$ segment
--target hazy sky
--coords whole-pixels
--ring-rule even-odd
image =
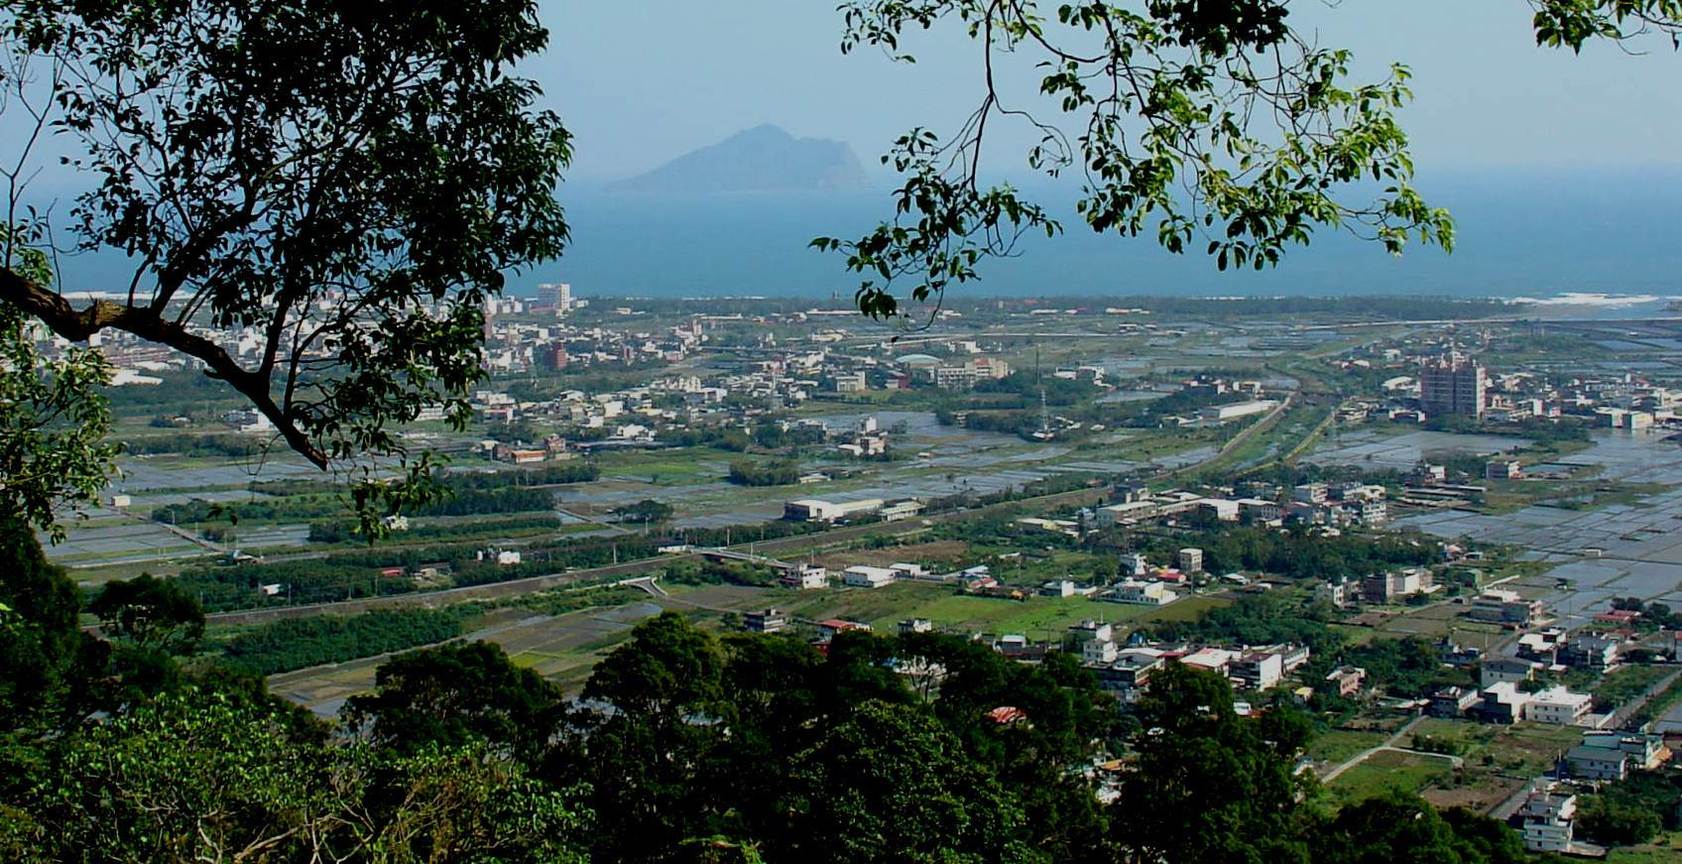
[[[838,51],[839,19],[832,0],[541,0],[543,18],[553,31],[551,48],[524,71],[544,84],[553,105],[578,135],[574,179],[587,180],[629,175],[758,123],[777,123],[796,135],[845,139],[869,163],[896,135],[915,124],[949,128],[977,99],[978,50],[955,30],[920,34],[907,46],[919,59],[915,66],[896,65],[872,50],[844,57]],[[1493,167],[1603,168],[1682,164],[1682,58],[1657,42],[1648,55],[1632,56],[1613,46],[1595,46],[1581,56],[1536,47],[1529,28],[1530,8],[1518,0],[1295,0],[1291,18],[1299,28],[1319,33],[1323,44],[1349,47],[1364,70],[1380,71],[1391,61],[1407,62],[1415,73],[1416,102],[1404,115],[1422,172]]]

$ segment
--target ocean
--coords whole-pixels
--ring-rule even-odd
[[[1538,171],[1447,174],[1419,185],[1431,203],[1451,209],[1458,221],[1458,246],[1452,254],[1416,245],[1396,259],[1374,244],[1324,232],[1309,247],[1291,248],[1277,269],[1221,272],[1203,254],[1169,255],[1150,237],[1095,236],[1068,208],[1060,208],[1066,231],[1056,239],[1030,238],[1012,259],[984,261],[980,280],[953,289],[974,296],[1036,295],[1307,296],[1411,295],[1551,298],[1570,294],[1682,296],[1681,172],[1578,172]],[[806,243],[817,235],[856,236],[893,210],[888,190],[842,195],[750,195],[695,198],[619,195],[571,183],[560,189],[574,237],[564,257],[510,276],[509,291],[528,295],[539,282],[566,281],[580,297],[811,296],[849,298],[859,282],[838,256],[810,250]],[[127,285],[120,256],[100,254],[64,258],[65,291],[104,290]]]

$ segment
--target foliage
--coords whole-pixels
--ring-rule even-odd
[[[1063,4],[1050,13],[1031,0],[991,3],[968,0],[860,0],[843,4],[843,52],[874,46],[908,62],[900,41],[907,32],[949,22],[980,44],[984,59],[983,90],[978,107],[949,141],[922,127],[900,136],[883,160],[906,178],[895,194],[896,217],[855,240],[819,237],[812,246],[846,255],[848,269],[865,277],[856,294],[859,308],[875,318],[897,315],[901,305],[890,289],[896,280],[912,279],[911,300],[937,299],[948,286],[974,280],[983,257],[1011,255],[1024,233],[1057,234],[1062,227],[1043,207],[1025,200],[1009,185],[986,186],[979,177],[990,123],[1023,122],[1036,142],[1026,153],[1029,168],[1052,176],[1078,169],[1083,180],[1077,211],[1095,233],[1154,234],[1164,249],[1178,254],[1202,242],[1220,268],[1275,264],[1288,244],[1307,244],[1315,228],[1349,228],[1398,253],[1410,239],[1451,247],[1454,229],[1446,212],[1429,207],[1409,185],[1413,169],[1405,135],[1392,114],[1411,98],[1406,67],[1392,66],[1388,77],[1371,84],[1349,84],[1350,52],[1321,46],[1290,28],[1285,3],[1263,0],[1207,4],[1153,1],[1140,10],[1108,4]],[[1040,119],[1037,106],[1007,103],[994,77],[995,54],[1026,55],[1039,71],[1038,92],[1060,116]],[[1368,178],[1382,185],[1375,202],[1346,204],[1342,192]]]
[[[108,582],[88,606],[88,611],[99,619],[102,630],[111,637],[144,649],[161,651],[171,655],[192,653],[204,631],[204,613],[198,602],[175,582],[143,574],[133,579]]]
[[[338,663],[445,641],[462,633],[462,616],[454,611],[414,608],[375,611],[349,617],[323,616],[280,620],[259,625],[228,640],[221,648],[228,657],[266,675],[330,663]]]
[[[438,404],[459,424],[467,420],[467,390],[479,379],[484,300],[501,291],[507,271],[558,256],[568,232],[553,191],[571,155],[570,137],[553,113],[534,109],[540,90],[511,69],[548,42],[533,4],[520,0],[380,5],[333,1],[281,4],[260,0],[119,5],[46,1],[7,4],[0,18],[13,63],[4,70],[7,122],[39,123],[33,145],[63,147],[22,158],[65,162],[92,181],[74,206],[71,226],[82,248],[120,250],[135,269],[125,299],[77,306],[18,262],[12,238],[0,274],[0,299],[72,342],[115,329],[190,355],[270,420],[287,445],[320,467],[404,452],[394,428]],[[192,325],[250,327],[262,340],[255,360],[243,361]],[[394,504],[398,491],[363,463],[363,503]],[[34,214],[9,234],[34,249],[51,241],[45,214]],[[7,212],[23,203],[14,184]]]
[[[530,758],[547,741],[560,695],[558,689],[530,670],[514,666],[498,645],[482,642],[451,643],[401,655],[379,667],[373,693],[354,697],[345,704],[346,723],[351,729],[362,731],[379,747],[414,755],[429,746],[460,747],[477,738]]]
[[[575,862],[582,819],[569,794],[529,780],[520,765],[474,744],[452,749],[424,747],[414,756],[389,755],[360,746],[332,745],[289,713],[215,692],[191,691],[163,699],[89,727],[54,745],[51,764],[36,777],[21,818],[0,825],[0,850],[13,849],[20,861],[85,860],[182,862],[209,860],[468,861]]]
[[[762,462],[753,462],[744,460],[730,462],[728,478],[730,482],[748,486],[766,486],[789,485],[797,482],[801,472],[799,464],[791,460],[773,460]]]
[[[48,531],[55,542],[64,535],[52,512],[62,503],[91,504],[115,472],[116,445],[105,441],[111,427],[110,408],[101,392],[113,370],[98,350],[86,347],[72,347],[52,358],[38,351],[34,324],[18,305],[0,295],[0,508]],[[16,231],[0,222],[0,269],[14,270],[44,286],[52,281],[46,258],[39,250],[22,247]]]

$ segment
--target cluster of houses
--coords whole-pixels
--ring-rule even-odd
[[[1383,347],[1366,348],[1332,362],[1346,368],[1393,370],[1396,374],[1383,381],[1384,398],[1346,405],[1339,411],[1339,420],[1350,424],[1376,415],[1399,421],[1423,422],[1434,417],[1461,416],[1511,422],[1574,416],[1609,428],[1636,429],[1675,423],[1682,392],[1657,384],[1635,372],[1576,377],[1561,381],[1529,370],[1494,374],[1448,339],[1433,339]]]
[[[1197,516],[1221,522],[1278,526],[1288,523],[1333,526],[1357,525],[1378,526],[1388,520],[1387,491],[1383,486],[1355,482],[1331,484],[1319,482],[1302,484],[1287,491],[1265,484],[1250,484],[1246,497],[1178,490],[1153,491],[1141,484],[1118,484],[1115,502],[1092,511],[1094,524],[1099,529]]]
[[[1542,673],[1558,674],[1574,668],[1602,674],[1616,668],[1623,640],[1599,633],[1570,633],[1558,627],[1523,634],[1516,642],[1515,656],[1477,658],[1479,689],[1448,687],[1430,696],[1428,713],[1441,717],[1471,717],[1492,723],[1512,723],[1524,720],[1545,723],[1599,728],[1611,720],[1609,715],[1594,713],[1594,700],[1590,695],[1574,692],[1561,685],[1543,686]]]
[[[1576,840],[1575,833],[1579,786],[1597,787],[1602,783],[1623,781],[1633,773],[1657,770],[1672,758],[1672,750],[1664,735],[1652,732],[1613,730],[1586,730],[1579,744],[1565,753],[1559,761],[1554,777],[1534,784],[1529,790],[1515,817],[1528,851],[1582,855],[1586,857],[1603,857],[1605,851]]]

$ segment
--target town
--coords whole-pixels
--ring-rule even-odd
[[[1509,820],[1532,851],[1605,854],[1608,791],[1665,767],[1682,730],[1674,525],[1682,516],[1682,387],[1577,350],[1583,342],[1641,352],[1675,338],[1673,326],[1550,314],[1481,302],[1395,302],[1387,320],[1350,322],[1333,301],[1288,324],[1268,301],[1129,301],[1123,306],[1012,300],[943,307],[916,336],[879,333],[842,310],[777,300],[665,303],[577,297],[558,284],[486,307],[485,363],[491,377],[452,417],[441,408],[417,417],[403,437],[447,457],[451,500],[386,521],[387,538],[367,548],[333,488],[278,453],[263,460],[266,420],[199,395],[191,361],[116,339],[99,346],[117,369],[115,403],[129,432],[125,475],[51,553],[88,586],[138,573],[169,573],[204,602],[217,645],[269,672],[275,691],[327,715],[373,679],[366,649],[255,651],[264,630],[307,609],[309,615],[438,617],[410,602],[449,591],[448,621],[381,650],[457,636],[491,639],[561,685],[575,688],[639,618],[673,608],[724,629],[799,636],[822,649],[841,632],[945,633],[980,643],[1021,664],[1072,656],[1126,712],[1168,665],[1208,670],[1229,681],[1242,714],[1288,701],[1316,714],[1325,729],[1300,755],[1300,766],[1348,801],[1396,786]],[[1447,307],[1466,324],[1413,324]],[[590,617],[602,608],[624,617],[605,630]]]

